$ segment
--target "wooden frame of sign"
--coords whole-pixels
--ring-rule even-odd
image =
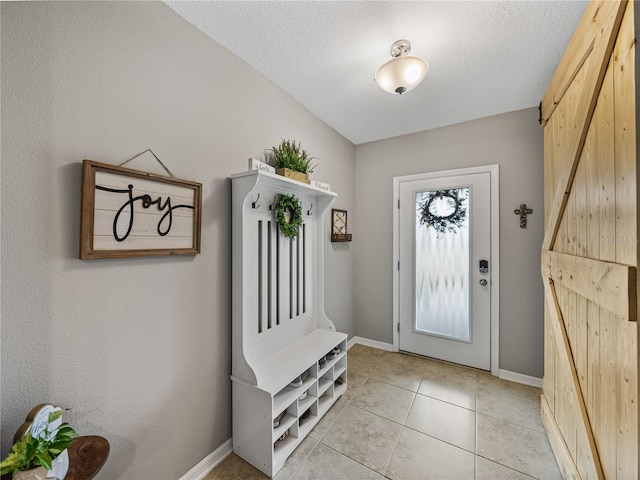
[[[83,160],[82,183],[80,249],[80,259],[121,258],[146,256],[191,255],[200,253],[202,189],[201,183],[85,160]]]

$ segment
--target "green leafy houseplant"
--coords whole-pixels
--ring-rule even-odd
[[[32,436],[31,429],[27,430],[20,440],[15,442],[10,453],[0,464],[0,476],[10,472],[14,476],[19,472],[27,471],[41,466],[47,470],[52,470],[52,461],[69,446],[78,435],[67,423],[63,423],[53,430],[50,425],[62,416],[62,410],[55,410],[49,414],[47,427],[40,435]]]
[[[282,140],[282,142],[268,151],[267,159],[270,164],[277,169],[285,168],[306,174],[311,174],[316,166],[312,162],[315,158],[305,151],[298,142],[287,140]]]
[[[294,238],[298,236],[300,226],[303,224],[300,200],[296,196],[281,194],[276,207],[276,221],[279,227],[280,232],[287,238]]]

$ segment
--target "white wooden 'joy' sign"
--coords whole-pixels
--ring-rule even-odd
[[[84,259],[191,254],[200,253],[201,204],[201,183],[166,177],[160,175],[84,160],[83,165],[81,237],[80,242],[80,258]]]

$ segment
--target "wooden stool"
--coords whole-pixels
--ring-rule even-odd
[[[69,468],[64,480],[90,480],[99,472],[106,461],[110,451],[110,447],[109,443],[105,438],[98,436],[80,436],[74,440],[72,444],[68,447],[69,459]]]

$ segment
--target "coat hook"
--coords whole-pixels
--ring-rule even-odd
[[[273,206],[274,206],[277,200],[278,196],[276,195],[273,200],[272,204],[269,205],[269,209],[270,211],[273,210]]]
[[[260,205],[256,205],[260,197],[260,193],[258,193],[258,196],[254,202],[252,202],[252,208],[256,209],[260,207]]]
[[[311,212],[313,208],[313,203],[311,203],[311,207],[310,207],[308,211],[307,209],[307,215],[310,216],[311,214]]]

